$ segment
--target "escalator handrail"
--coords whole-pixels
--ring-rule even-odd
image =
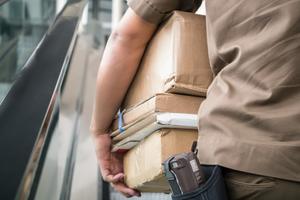
[[[0,6],[1,6],[7,2],[11,0],[0,0]]]
[[[40,43],[25,65],[12,87],[0,106],[0,158],[1,162],[0,169],[0,183],[1,187],[0,194],[0,199],[33,199],[37,184],[40,174],[38,173],[42,167],[47,145],[47,139],[49,139],[48,130],[55,113],[56,105],[59,100],[59,94],[66,76],[68,65],[72,52],[76,38],[78,25],[85,4],[85,0],[69,0],[64,9],[60,12]]]

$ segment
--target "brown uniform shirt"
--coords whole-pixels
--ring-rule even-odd
[[[204,164],[217,164],[237,170],[300,182],[300,0],[219,0],[206,0],[208,45],[210,62],[215,78],[208,91],[207,98],[199,110],[199,141],[198,145],[200,161]],[[190,11],[199,6],[200,1],[190,0],[129,0],[128,5],[140,16],[151,23],[160,23],[164,17],[174,10],[181,10]]]

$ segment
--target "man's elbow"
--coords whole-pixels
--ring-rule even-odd
[[[149,41],[157,27],[157,25],[147,22],[137,15],[135,13],[132,9],[129,8],[118,24],[113,31],[110,37],[112,41],[124,44],[129,45],[129,47],[142,47],[146,45]]]

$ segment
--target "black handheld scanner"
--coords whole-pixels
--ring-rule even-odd
[[[196,155],[195,142],[193,142],[192,152],[187,153],[183,153],[172,156],[163,162],[164,173],[171,187],[172,192],[174,195],[188,193],[186,192],[191,192],[198,188],[201,184],[205,182],[205,178],[199,161]]]

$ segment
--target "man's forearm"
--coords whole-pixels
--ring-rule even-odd
[[[100,134],[108,131],[111,122],[119,107],[134,76],[147,43],[155,29],[154,25],[146,23],[147,29],[146,34],[144,30],[139,33],[139,27],[133,27],[129,30],[127,30],[126,23],[129,21],[134,23],[134,19],[130,19],[130,16],[134,13],[128,13],[126,21],[126,14],[123,24],[111,35],[103,55],[98,74],[97,81],[97,85],[93,119],[91,127],[92,132]],[[146,27],[140,27],[144,29]]]
[[[94,110],[94,120],[92,128],[93,132],[102,131],[107,131],[112,120],[124,96],[135,73],[144,49],[143,47],[132,47],[128,46],[127,42],[119,41],[123,39],[115,38],[111,38],[107,45],[108,45],[104,54],[99,70],[97,80],[96,100]]]

